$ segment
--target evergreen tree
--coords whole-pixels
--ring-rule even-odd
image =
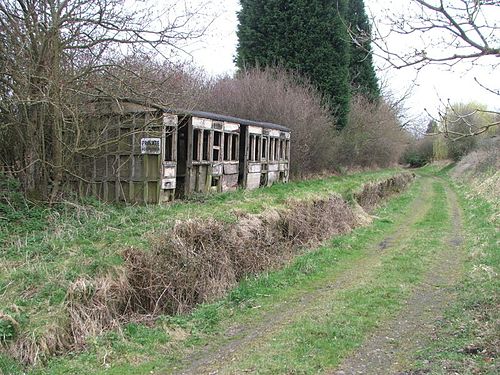
[[[362,94],[372,100],[377,100],[380,95],[380,91],[373,63],[370,40],[371,34],[371,29],[369,20],[365,10],[364,0],[349,0],[348,11],[346,15],[346,19],[351,35],[351,46],[349,68],[351,85],[354,92]]]
[[[350,101],[349,54],[350,45],[348,32],[343,17],[348,9],[347,0],[330,1],[320,0],[241,0],[241,10],[238,16],[239,21],[238,32],[239,43],[237,51],[236,62],[239,68],[279,65],[307,76],[311,81],[332,103],[336,109],[337,123],[338,128],[343,128],[347,122]]]

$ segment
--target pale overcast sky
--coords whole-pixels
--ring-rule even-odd
[[[414,85],[413,94],[409,102],[413,115],[424,114],[424,107],[435,114],[441,102],[449,100],[453,102],[465,102],[474,101],[487,104],[492,109],[500,109],[500,104],[497,96],[487,92],[475,83],[474,78],[486,83],[492,88],[500,89],[500,74],[489,67],[476,67],[470,70],[460,66],[454,66],[453,71],[438,67],[426,67],[417,76],[415,70],[408,68],[397,70],[389,70],[379,71],[379,76],[387,81],[392,91],[396,93],[404,93],[408,87]],[[233,61],[236,50],[237,40],[236,34],[237,22],[237,12],[240,8],[238,0],[213,1],[214,11],[220,15],[203,41],[190,48],[194,64],[203,67],[211,76],[235,73],[235,67]],[[392,10],[403,5],[401,1],[385,0],[364,0],[369,12],[377,19],[383,18],[387,8]],[[401,37],[393,40],[394,44],[400,47],[405,47],[409,40]],[[382,59],[376,59],[377,68],[383,67],[384,63]],[[194,3],[207,0],[189,0]]]

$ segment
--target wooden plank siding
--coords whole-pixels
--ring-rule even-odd
[[[78,170],[74,173],[84,177],[75,184],[80,195],[94,195],[105,201],[150,204],[162,203],[196,194],[231,191],[239,187],[251,189],[270,185],[275,182],[287,182],[289,177],[290,143],[290,131],[282,126],[245,120],[203,112],[191,112],[167,110],[159,107],[145,105],[135,102],[110,102],[99,103],[89,128],[98,129],[104,142],[80,158]]]

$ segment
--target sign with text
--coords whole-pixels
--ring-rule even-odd
[[[141,154],[157,155],[161,154],[161,138],[142,138],[141,141]]]

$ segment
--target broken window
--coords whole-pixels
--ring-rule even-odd
[[[173,161],[175,160],[174,149],[174,138],[175,128],[173,127],[166,127],[165,138],[165,161]]]
[[[230,133],[224,133],[224,155],[223,159],[224,161],[228,161],[231,160],[231,152],[232,142],[231,142],[233,135]]]
[[[202,130],[198,129],[194,129],[193,132],[193,158],[192,156],[193,161],[200,161],[201,159],[201,147],[200,143]]]
[[[262,138],[261,136],[256,136],[255,146],[255,150],[252,161],[259,161],[260,159],[260,153]]]
[[[216,131],[214,132],[214,136],[213,151],[212,160],[216,162],[216,161],[220,161],[221,151],[221,146],[222,142],[221,141],[222,137],[222,133],[218,131]]]
[[[279,140],[276,138],[274,138],[274,156],[273,160],[278,160],[279,158],[280,147],[279,146]]]
[[[270,138],[269,143],[270,141],[269,148],[269,161],[273,161],[274,155],[274,149],[275,147],[274,138]]]
[[[205,161],[209,161],[209,148],[210,134],[211,132],[207,130],[204,130],[203,133],[202,153],[202,160]]]
[[[267,160],[268,150],[268,138],[263,136],[262,147],[261,159],[265,160],[266,158]]]
[[[231,156],[231,160],[236,161],[239,159],[239,138],[238,134],[233,134],[232,137]]]
[[[254,154],[255,150],[255,136],[251,134],[249,137],[248,152],[247,159],[250,161],[254,160],[252,158]]]

